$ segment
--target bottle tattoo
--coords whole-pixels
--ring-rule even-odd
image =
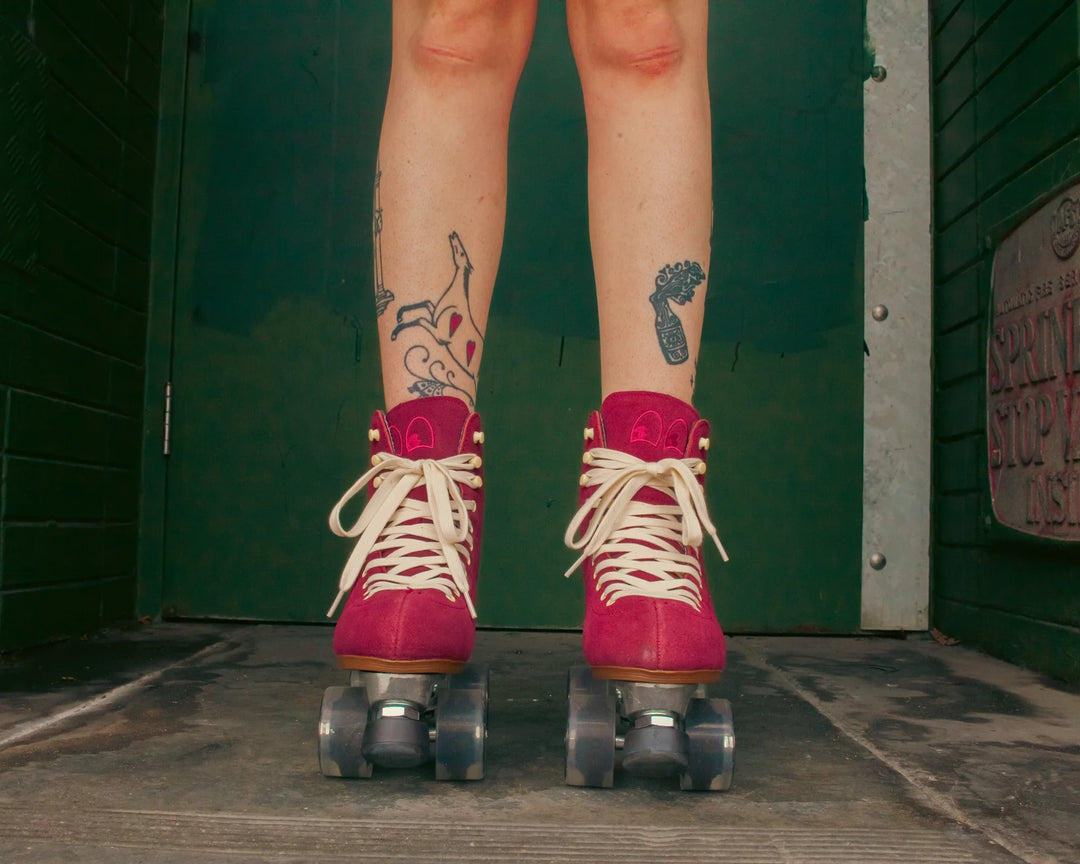
[[[655,326],[660,346],[666,361],[673,366],[683,363],[689,359],[688,345],[680,319],[672,311],[669,301],[673,301],[681,306],[691,301],[694,296],[694,289],[707,278],[700,263],[688,261],[663,266],[656,278],[654,293],[648,298],[656,313]]]

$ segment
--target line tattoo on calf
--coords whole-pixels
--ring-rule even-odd
[[[407,372],[417,379],[408,389],[420,397],[443,395],[452,390],[462,394],[471,407],[475,407],[476,375],[483,343],[483,335],[473,320],[470,302],[469,283],[473,268],[463,243],[456,231],[449,235],[453,274],[448,285],[436,299],[401,306],[396,313],[397,323],[391,334],[391,340],[396,340],[404,333],[418,340],[405,351],[404,364]]]
[[[655,326],[661,350],[667,363],[674,365],[682,364],[689,359],[688,345],[680,319],[672,311],[669,300],[681,306],[691,301],[694,296],[694,289],[707,278],[699,262],[686,261],[663,266],[655,280],[655,292],[648,298],[655,311]]]
[[[432,349],[422,344],[412,345],[406,352],[404,362],[406,370],[417,380],[407,389],[421,398],[433,396],[447,395],[448,391],[456,391],[464,396],[470,407],[475,407],[472,392],[457,384],[458,376],[453,368],[448,369],[444,361],[432,357]]]
[[[376,316],[380,317],[394,299],[394,294],[386,288],[384,284],[381,239],[383,216],[380,188],[381,178],[381,163],[377,160],[376,174],[374,186],[372,231],[374,255]]]

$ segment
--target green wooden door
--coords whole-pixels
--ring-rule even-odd
[[[389,65],[389,4],[334,0],[269,5],[257,0],[193,0],[184,130],[174,322],[172,454],[169,458],[163,606],[169,616],[321,621],[349,547],[325,528],[329,507],[366,466],[368,414],[381,403],[371,271],[370,202],[375,152]],[[854,631],[859,621],[862,443],[862,86],[864,61],[862,0],[791,4],[783,0],[726,1],[712,6],[710,27],[715,163],[715,230],[705,337],[699,369],[697,407],[714,422],[708,501],[733,563],[708,562],[722,621],[732,631]],[[581,98],[565,32],[564,5],[544,0],[512,121],[509,212],[505,249],[487,336],[479,402],[487,426],[488,506],[480,602],[481,624],[512,627],[573,627],[581,621],[581,583],[560,576],[574,556],[562,547],[562,533],[576,506],[581,426],[599,398],[597,324],[587,237],[585,129]]]

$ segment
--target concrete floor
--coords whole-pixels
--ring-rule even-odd
[[[478,784],[435,783],[431,769],[378,771],[372,780],[331,780],[318,774],[315,723],[323,687],[344,682],[330,655],[330,629],[323,627],[164,624],[129,632],[116,631],[0,660],[0,861],[7,862],[422,861],[815,862],[1080,862],[1080,696],[963,647],[945,647],[929,639],[741,638],[731,639],[728,671],[718,690],[734,704],[737,741],[735,782],[726,794],[680,793],[673,783],[619,778],[614,790],[568,789],[561,778],[566,667],[579,661],[579,636],[572,634],[483,632],[475,656],[492,667],[488,777]]]

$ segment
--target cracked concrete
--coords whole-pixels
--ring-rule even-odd
[[[928,639],[746,637],[731,639],[728,670],[718,689],[734,706],[737,744],[734,788],[723,794],[682,794],[672,782],[619,777],[614,791],[566,788],[562,776],[566,668],[580,661],[580,637],[574,633],[481,632],[475,658],[491,668],[490,733],[485,781],[467,784],[437,784],[430,768],[385,771],[366,781],[331,780],[318,774],[315,723],[323,687],[344,683],[330,653],[330,630],[324,627],[167,624],[132,632],[115,631],[0,661],[0,861],[255,861],[422,858],[450,861],[654,861],[665,854],[685,861],[893,861],[1064,862],[1080,860],[1080,695],[962,647],[944,647]]]

